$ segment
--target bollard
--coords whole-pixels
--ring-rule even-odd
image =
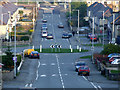
[[[79,52],[81,52],[81,46],[79,49]]]
[[[77,44],[77,49],[79,49],[79,46]]]
[[[71,47],[71,52],[73,52],[73,49]]]
[[[33,50],[34,48],[34,44],[32,48]]]
[[[70,50],[72,48],[70,44]]]
[[[42,45],[40,45],[40,52],[42,52]]]

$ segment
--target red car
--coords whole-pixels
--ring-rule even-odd
[[[91,42],[93,38],[93,41],[97,41],[98,40],[97,36],[92,36],[91,34],[90,39]]]
[[[89,76],[90,72],[90,70],[88,66],[80,66],[78,70],[78,75],[85,75]]]

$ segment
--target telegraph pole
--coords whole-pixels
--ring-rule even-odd
[[[103,12],[103,48],[104,46],[104,10]]]
[[[92,35],[92,48],[91,46],[92,52],[92,64],[94,61],[93,62],[94,57],[93,59],[94,49],[94,16],[93,18],[93,22]]]

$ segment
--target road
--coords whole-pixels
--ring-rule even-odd
[[[41,53],[40,55],[40,59],[32,59],[26,58],[22,68],[21,67],[21,72],[19,76],[15,79],[12,81],[5,81],[3,87],[6,88],[19,88],[26,87],[45,88],[61,88],[65,90],[67,88],[86,88],[94,90],[104,90],[104,88],[118,88],[118,82],[116,81],[112,81],[108,80],[103,76],[101,76],[99,71],[97,71],[96,67],[93,65],[89,59],[81,59],[81,60],[86,62],[90,68],[90,76],[78,76],[76,71],[75,70],[74,64],[77,59],[79,59],[79,57],[87,55],[91,55],[91,51],[87,52],[81,53],[59,53],[61,54],[55,53]],[[90,41],[85,37],[81,37],[80,40],[81,42],[78,42],[76,41],[76,37],[73,37],[68,40],[69,39],[62,39],[61,37],[63,32],[70,32],[69,28],[67,25],[66,19],[64,11],[65,10],[61,7],[56,7],[52,14],[43,14],[43,10],[39,10],[39,15],[36,23],[36,27],[33,38],[33,44],[35,48],[39,48],[39,45],[42,45],[43,48],[49,48],[51,44],[55,44],[56,43],[61,45],[63,49],[64,48],[69,48],[70,44],[71,44],[73,48],[76,48],[77,45],[81,45],[81,43],[87,43]],[[48,33],[49,32],[53,33],[54,37],[54,39],[52,40],[42,39],[41,36],[40,30],[42,23],[41,21],[43,18],[47,20],[48,29]],[[65,28],[63,29],[59,29],[57,26],[57,25],[60,21],[61,22],[64,24]],[[101,52],[101,48],[95,48],[95,51]],[[83,48],[85,48],[90,50],[90,47],[80,46]]]

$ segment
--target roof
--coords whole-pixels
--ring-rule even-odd
[[[3,24],[7,24],[9,17],[9,12],[8,14],[9,10],[12,16],[13,14],[17,9],[18,7],[15,5],[13,3],[0,1],[1,5],[0,3],[0,18],[2,13],[3,15]],[[0,25],[1,23],[1,17],[0,19]]]
[[[92,15],[96,17],[101,18],[103,17],[103,10],[104,12],[104,17],[106,18],[111,16],[112,14],[112,9],[111,8],[107,6],[107,7],[102,4],[103,3],[98,3],[96,2],[87,8],[89,9],[87,10],[90,10]]]

